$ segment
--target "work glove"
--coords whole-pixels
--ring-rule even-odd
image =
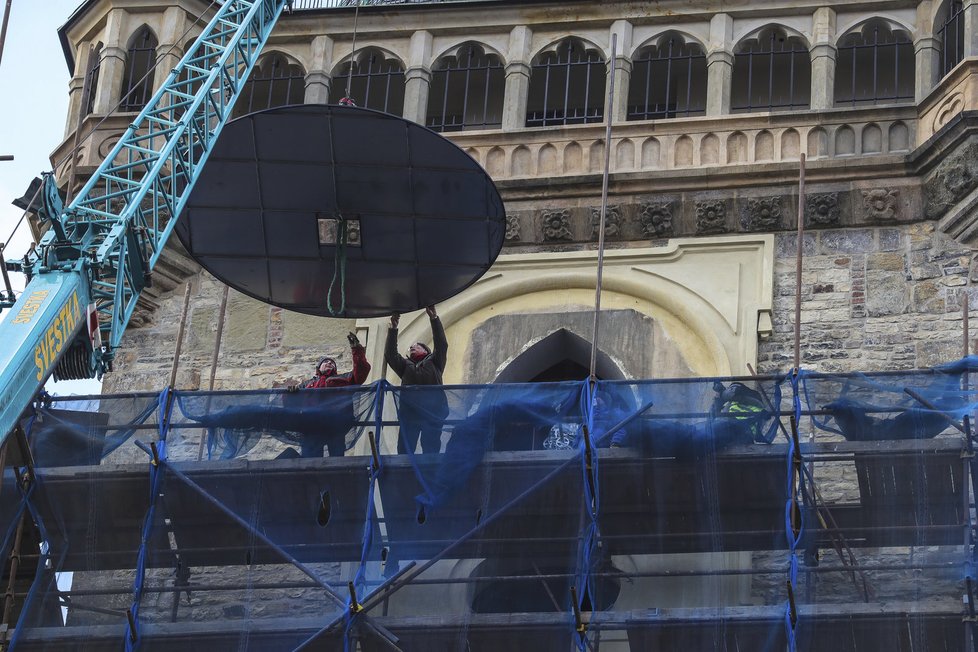
[[[348,341],[351,347],[355,347],[360,346],[360,342],[356,334],[350,331],[347,336]]]

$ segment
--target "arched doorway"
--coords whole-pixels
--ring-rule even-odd
[[[564,328],[560,328],[526,348],[510,361],[495,379],[493,383],[555,382],[586,379],[589,375],[591,343],[575,333]],[[596,357],[596,376],[602,380],[624,380],[625,375],[614,361],[605,353],[599,350]]]

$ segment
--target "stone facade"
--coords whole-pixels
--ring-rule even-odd
[[[268,48],[303,69],[307,102],[323,102],[352,46],[354,21],[359,21],[359,47],[376,47],[408,70],[403,116],[424,120],[432,77],[439,57],[472,40],[499,57],[506,73],[500,128],[459,131],[449,136],[496,179],[506,205],[505,253],[484,279],[439,308],[448,327],[451,353],[445,381],[485,383],[535,371],[520,368],[520,357],[535,346],[572,350],[587,344],[606,145],[610,174],[605,230],[609,256],[604,330],[615,340],[601,347],[604,378],[746,374],[748,363],[763,374],[785,372],[792,366],[800,158],[806,156],[800,346],[802,367],[826,372],[927,367],[961,356],[963,296],[978,307],[978,73],[978,39],[969,38],[962,62],[939,79],[936,38],[946,1],[862,1],[821,5],[790,0],[760,0],[729,10],[730,2],[512,2],[470,8],[423,6],[295,13],[283,18]],[[358,332],[373,366],[368,382],[387,376],[381,353],[387,320],[335,320],[298,315],[231,292],[215,372],[215,389],[256,389],[292,385],[310,376],[321,355],[334,356],[342,373],[351,366],[345,333]],[[182,389],[206,389],[218,326],[222,286],[188,264],[178,264],[124,339],[103,391],[161,390],[168,380],[183,306],[182,282],[189,279],[191,299],[176,385]],[[106,54],[92,113],[81,124],[94,132],[79,158],[78,173],[88,173],[127,124],[127,116],[105,116],[118,94],[127,39],[140,25],[149,24],[177,54],[186,46],[175,37],[191,26],[189,10],[204,10],[203,0],[174,3],[92,0],[63,29],[75,66],[66,140],[51,157],[61,161],[73,142],[90,48],[103,42]],[[601,123],[526,128],[530,75],[539,55],[570,35],[610,60],[612,36],[616,41],[616,100],[604,110],[616,119],[609,143]],[[627,122],[629,75],[640,49],[675,31],[702,48],[709,64],[704,114]],[[887,26],[914,39],[913,100],[862,106],[839,106],[834,95],[837,51],[843,38],[880,15]],[[737,48],[771,24],[803,42],[811,57],[809,104],[805,109],[734,112],[731,104]],[[620,604],[642,606],[652,596],[669,607],[689,590],[690,599],[742,605],[781,604],[785,579],[784,554],[757,552],[726,560],[739,570],[776,569],[747,580],[639,580]],[[197,593],[180,612],[191,621],[221,616],[304,614],[315,610],[315,592],[299,587],[252,595],[229,592],[216,599]],[[907,571],[885,571],[880,601],[927,600],[961,593],[960,573],[941,570],[926,585]],[[844,573],[825,573],[805,584],[825,603],[858,603],[862,597]],[[858,483],[847,466],[818,466],[819,487],[830,500],[858,496]],[[916,560],[944,562],[944,551],[862,549],[861,559],[897,567]],[[426,321],[416,313],[402,319],[401,344],[428,338]],[[634,567],[688,569],[691,558],[627,559]],[[239,583],[242,574],[197,568],[195,582]],[[424,600],[423,590],[413,586],[392,603],[392,613],[411,613],[410,599]],[[145,612],[153,621],[166,619],[171,595],[165,594]],[[171,454],[192,460],[197,442],[188,437]],[[448,603],[463,611],[470,597],[460,587]],[[966,2],[967,26],[978,25],[978,2]],[[464,560],[443,574],[460,578],[473,569]]]

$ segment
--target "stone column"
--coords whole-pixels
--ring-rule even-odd
[[[978,0],[964,0],[963,6],[964,10],[964,57],[966,58],[978,56]]]
[[[432,74],[429,69],[422,67],[407,68],[405,75],[405,91],[403,117],[419,124],[424,125],[426,121],[429,90]]]
[[[162,85],[179,62],[184,54],[183,49],[185,44],[177,41],[184,35],[186,28],[186,12],[179,7],[173,6],[165,10],[163,18],[157,54],[160,58],[155,74],[153,87],[155,92]]]
[[[333,40],[327,36],[316,36],[312,42],[312,49],[311,68],[305,76],[305,88],[304,103],[311,104],[328,104],[332,80],[330,72],[333,66],[332,60]]]
[[[410,43],[408,68],[405,72],[405,89],[403,113],[404,118],[415,122],[424,125],[426,120],[429,89],[431,77],[431,57],[433,37],[429,31],[421,30],[412,35]]]
[[[940,79],[941,53],[941,44],[939,39],[932,36],[919,37],[914,41],[915,59],[915,101],[920,103],[930,92]]]
[[[614,107],[606,106],[605,111],[606,117],[610,111],[615,123],[627,121],[628,93],[632,66],[631,55],[633,47],[632,42],[633,26],[628,21],[618,20],[612,24],[611,33],[617,36],[617,52],[614,62],[609,63],[608,72],[610,78],[611,65],[615,65]]]
[[[122,31],[122,26],[125,20],[125,11],[119,8],[110,10],[106,18],[105,41],[105,46],[102,51],[102,60],[96,92],[93,112],[102,115],[109,113],[119,103],[124,76],[126,57],[126,45]]]
[[[834,85],[837,55],[837,49],[835,45],[836,35],[836,13],[831,7],[823,7],[816,10],[813,17],[813,44],[811,50],[811,109],[816,110],[829,109],[834,106]]]
[[[930,0],[921,0],[918,4],[916,10],[916,26],[913,36],[915,59],[914,73],[915,77],[915,101],[920,102],[933,88],[940,79],[941,51],[941,44],[939,39],[935,37],[935,29],[933,21],[933,12],[936,4]]]
[[[66,118],[65,134],[66,138],[76,127],[84,110],[84,86],[87,73],[94,64],[93,57],[96,56],[91,43],[86,41],[79,44],[76,51],[74,73],[69,82],[69,105]]]
[[[502,126],[503,130],[508,131],[518,130],[525,127],[530,74],[530,60],[532,33],[528,26],[517,26],[511,31],[509,43],[509,62],[505,69],[505,84]]]
[[[332,80],[330,75],[322,71],[311,71],[305,75],[305,90],[303,102],[307,104],[328,104],[331,91],[331,86]]]
[[[731,88],[734,59],[732,38],[733,34],[733,19],[729,14],[715,14],[711,20],[710,38],[706,55],[708,78],[706,115],[713,116],[729,114],[731,105]]]

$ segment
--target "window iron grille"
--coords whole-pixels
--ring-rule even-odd
[[[774,29],[745,45],[735,56],[733,76],[732,111],[739,112],[806,109],[810,107],[811,68],[809,51],[796,38],[788,37]]]
[[[585,49],[582,45],[566,41],[555,50],[540,56],[538,62],[532,65],[526,127],[580,124],[602,122],[604,114],[604,96],[606,81],[606,66],[602,56],[597,51]]]
[[[947,15],[941,27],[938,31],[938,36],[941,42],[941,77],[945,76],[952,69],[964,58],[964,34],[965,20],[963,4],[960,0],[955,0],[947,4]]]
[[[705,115],[706,60],[702,50],[694,44],[687,44],[679,37],[671,37],[656,47],[647,48],[634,60],[630,82],[627,120],[645,120]]]
[[[99,79],[101,64],[101,45],[91,50],[88,66],[89,66],[83,86],[83,94],[82,103],[83,109],[82,116],[93,114]]]
[[[339,73],[334,76],[330,96],[330,102],[336,104],[347,95],[347,84],[349,80],[349,96],[359,106],[397,115],[402,114],[405,88],[405,71],[398,61],[385,58],[381,52],[366,51],[355,62],[348,62],[342,66]]]
[[[235,117],[280,106],[302,103],[304,98],[305,75],[299,65],[289,64],[281,55],[275,55],[258,64],[250,77],[234,110]]]
[[[909,38],[904,34],[877,24],[868,29],[845,36],[838,50],[836,80],[836,105],[865,106],[889,103],[904,103],[914,101],[914,50]]]
[[[456,56],[446,57],[437,63],[433,74],[428,107],[427,126],[435,131],[446,132],[470,129],[489,129],[501,127],[504,86],[504,74],[502,65],[497,56],[484,54],[476,46],[466,46],[459,50]]]
[[[152,71],[156,61],[156,51],[158,43],[156,38],[148,27],[144,27],[128,48],[124,76],[124,81],[120,110],[124,112],[139,112],[146,104],[152,95],[154,79]]]

